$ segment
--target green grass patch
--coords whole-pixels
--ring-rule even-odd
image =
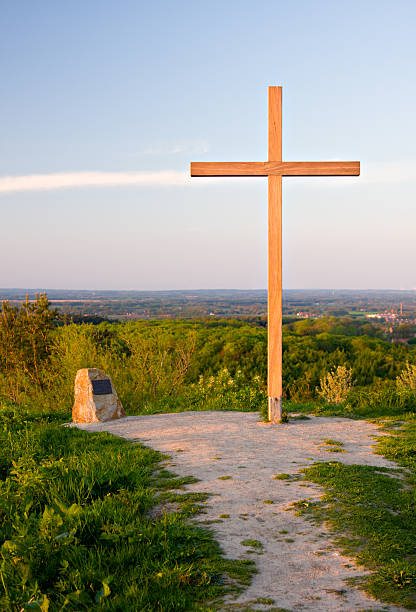
[[[292,476],[290,474],[286,473],[280,473],[274,475],[274,479],[279,480],[291,480]]]
[[[244,546],[253,548],[258,549],[262,549],[263,547],[262,543],[260,541],[253,539],[246,539],[241,542],[241,544]]]
[[[321,501],[315,502],[304,500],[295,504],[299,514],[306,515],[316,521],[326,521],[335,535],[334,544],[340,548],[344,554],[355,557],[360,565],[375,572],[360,580],[360,585],[370,594],[378,599],[416,609],[416,557],[415,553],[416,531],[416,509],[414,488],[406,489],[398,478],[392,477],[388,469],[359,465],[344,465],[338,462],[315,463],[303,471],[307,479],[324,487],[325,493]]]
[[[294,504],[298,512],[317,522],[325,521],[332,530],[335,537],[334,542],[344,553],[355,558],[357,562],[373,573],[359,581],[359,585],[371,595],[385,602],[401,605],[410,609],[416,609],[416,437],[415,395],[410,393],[398,393],[387,387],[376,391],[355,390],[344,405],[335,406],[310,402],[305,404],[289,403],[294,411],[329,416],[342,416],[352,418],[366,418],[383,427],[390,435],[380,436],[377,441],[377,452],[394,461],[404,468],[391,471],[381,468],[359,465],[346,466],[338,462],[316,463],[302,471],[305,479],[319,484],[325,488],[325,495],[319,503],[303,500]],[[325,439],[329,452],[343,451],[342,445],[337,440]]]
[[[1,549],[0,609],[6,611],[33,609],[54,611],[63,610],[197,610],[231,590],[237,590],[248,584],[255,567],[251,561],[235,561],[224,558],[210,531],[190,523],[188,518],[200,511],[200,504],[208,497],[201,494],[175,491],[196,479],[179,478],[159,466],[163,456],[152,450],[105,433],[89,433],[61,426],[56,415],[29,414],[10,405],[4,405],[0,412],[0,519]],[[169,502],[177,503],[177,511],[169,512]]]
[[[343,442],[328,438],[323,441],[323,444],[332,446],[336,446],[340,447],[344,446],[344,444]]]

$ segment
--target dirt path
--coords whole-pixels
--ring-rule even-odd
[[[286,509],[295,501],[307,498],[318,500],[322,494],[322,488],[309,483],[274,479],[274,475],[280,473],[293,474],[317,460],[391,467],[397,466],[372,452],[374,437],[379,434],[376,427],[364,421],[315,417],[285,425],[263,424],[256,413],[224,412],[183,412],[185,413],[130,417],[108,423],[79,426],[89,431],[107,431],[131,440],[137,440],[172,457],[167,466],[181,476],[193,475],[201,480],[188,486],[188,490],[212,493],[206,505],[206,513],[199,515],[197,521],[218,520],[221,514],[230,516],[211,526],[227,557],[254,559],[259,572],[248,589],[233,602],[242,605],[231,609],[242,609],[258,598],[274,599],[274,605],[255,605],[255,609],[269,609],[274,606],[293,611],[351,612],[361,610],[402,610],[394,606],[386,606],[369,598],[362,592],[347,585],[345,579],[364,573],[349,560],[334,550],[325,528],[317,527]],[[346,453],[330,453],[320,446],[325,438],[343,441]],[[258,555],[255,548],[241,544],[246,539],[258,540],[264,546]]]

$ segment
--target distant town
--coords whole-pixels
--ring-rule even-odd
[[[17,288],[19,289],[0,289],[0,299],[18,305],[28,297],[32,301],[38,293],[46,293],[52,305],[63,315],[75,322],[85,322],[98,323],[104,321],[152,320],[210,318],[243,318],[260,325],[266,325],[267,307],[267,292],[263,290],[218,290],[166,291],[58,290]],[[283,315],[286,322],[296,319],[313,319],[330,316],[367,319],[368,323],[381,329],[386,337],[398,341],[407,342],[416,336],[416,291],[312,290],[284,290],[283,295]]]

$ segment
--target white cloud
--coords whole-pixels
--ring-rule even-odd
[[[143,172],[126,171],[116,172],[84,171],[0,177],[0,194],[27,191],[40,191],[87,187],[128,186],[159,186],[212,185],[218,182],[243,180],[247,180],[242,177],[223,177],[214,179],[201,177],[192,180],[188,171],[161,170],[163,171]],[[416,180],[416,161],[361,163],[361,176],[355,179],[357,183],[394,183]],[[327,181],[328,185],[341,185],[344,181]]]
[[[126,186],[130,185],[145,186],[182,186],[192,182],[187,172],[165,170],[167,171],[143,172],[103,172],[95,171],[73,172],[66,172],[47,174],[38,174],[0,177],[0,193],[52,190],[81,187]]]

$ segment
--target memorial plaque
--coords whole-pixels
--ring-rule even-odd
[[[92,380],[93,394],[96,395],[105,395],[112,394],[112,388],[111,381],[108,379],[104,379],[102,380]]]
[[[124,417],[125,415],[122,404],[118,397],[116,390],[109,376],[97,368],[83,368],[77,371],[74,388],[75,399],[72,412],[73,423],[93,423],[110,421]]]

